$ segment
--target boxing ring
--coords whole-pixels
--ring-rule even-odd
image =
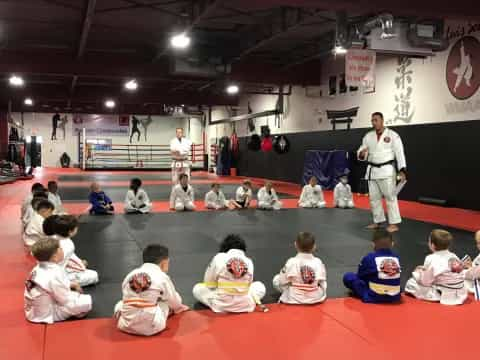
[[[88,138],[83,134],[79,134],[78,141],[79,166],[84,170],[106,169],[115,170],[131,170],[135,169],[150,170],[167,170],[171,169],[172,158],[170,151],[170,145],[166,144],[128,144],[114,143],[112,139],[106,139]],[[192,169],[201,170],[206,170],[208,166],[208,156],[205,143],[205,134],[202,137],[202,143],[192,144],[189,159],[192,165]]]

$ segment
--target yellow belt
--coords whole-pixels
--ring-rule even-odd
[[[235,295],[244,295],[248,294],[249,286],[250,288],[250,283],[246,282],[205,282],[202,284],[209,288],[216,288],[221,290],[228,294]]]
[[[369,282],[369,286],[370,290],[371,290],[377,294],[382,295],[396,295],[400,293],[400,286],[392,286],[388,285]]]

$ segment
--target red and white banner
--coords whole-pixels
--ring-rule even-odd
[[[346,86],[357,87],[362,86],[365,90],[374,89],[375,87],[375,75],[376,55],[375,51],[355,49],[349,49],[346,55],[346,62],[345,60],[346,67],[345,72]]]

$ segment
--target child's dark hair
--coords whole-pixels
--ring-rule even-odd
[[[308,232],[300,232],[297,236],[296,243],[298,251],[305,253],[312,253],[314,249],[315,245],[315,238],[313,234]]]
[[[55,207],[54,206],[51,202],[46,199],[41,199],[36,203],[36,207],[33,207],[33,205],[31,206],[35,209],[34,210],[38,212],[38,211],[46,209],[50,210],[54,210]]]
[[[159,264],[161,261],[169,258],[169,251],[167,247],[162,245],[154,244],[150,245],[148,245],[143,251],[143,262],[146,263],[150,263]]]
[[[393,245],[393,238],[392,234],[385,229],[381,228],[374,231],[372,239],[375,245],[375,249],[391,249]]]
[[[238,235],[234,234],[228,234],[224,239],[220,245],[220,252],[224,252],[223,253],[227,252],[232,249],[236,249],[241,250],[245,252],[247,248],[246,245],[245,241]]]
[[[31,192],[33,193],[37,191],[45,191],[45,190],[44,186],[40,183],[34,183],[31,188]]]
[[[32,246],[31,251],[32,254],[38,261],[43,262],[51,260],[52,256],[57,252],[60,246],[58,240],[53,238],[49,238],[38,241]]]
[[[130,189],[134,191],[135,195],[140,187],[141,187],[142,183],[141,179],[137,178],[132,178],[130,182]]]
[[[440,229],[436,229],[431,232],[430,237],[430,242],[435,246],[435,250],[439,251],[440,250],[445,250],[449,248],[453,239],[453,237],[451,233],[445,230]]]
[[[213,188],[218,185],[218,186],[221,184],[217,183],[215,183],[215,182],[211,184],[211,188]]]
[[[186,178],[188,179],[188,175],[184,173],[183,173],[179,175],[179,181],[184,180],[182,179]]]
[[[374,112],[373,114],[372,112],[372,117],[374,116],[378,116],[383,120],[384,118],[383,113],[379,112]]]
[[[49,191],[53,189],[54,187],[58,187],[58,185],[56,181],[49,181],[47,184],[47,188]]]
[[[47,236],[58,235],[65,238],[69,237],[71,232],[78,227],[78,220],[75,216],[71,215],[53,215],[46,219],[43,223],[43,231]]]

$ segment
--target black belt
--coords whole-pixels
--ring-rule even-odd
[[[374,167],[378,168],[382,167],[386,165],[393,165],[397,162],[394,160],[390,160],[388,161],[383,163],[375,164],[377,163],[367,162],[370,167],[368,178],[369,182],[371,180],[371,176],[372,168]]]
[[[383,163],[378,164],[370,162],[368,162],[368,165],[375,167],[379,167],[378,168],[386,165],[390,165],[395,164],[395,160],[391,160]]]

